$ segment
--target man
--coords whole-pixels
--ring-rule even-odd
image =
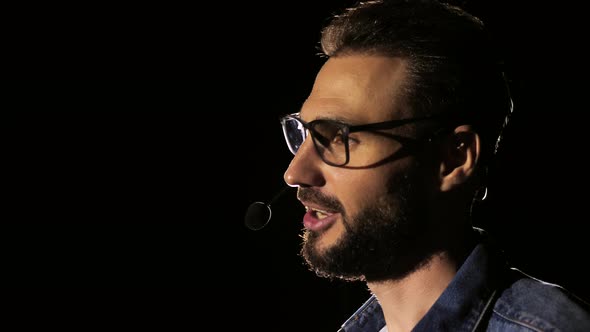
[[[310,268],[322,277],[365,281],[373,296],[342,326],[341,331],[544,331],[548,330],[590,331],[590,318],[586,304],[560,287],[540,281],[509,267],[484,231],[473,227],[471,211],[474,203],[486,195],[486,175],[512,104],[508,88],[481,21],[457,8],[436,1],[404,0],[362,2],[337,16],[322,32],[321,47],[327,59],[317,76],[311,92],[298,113],[285,116],[281,121],[287,143],[294,157],[283,177],[288,185],[299,188],[297,196],[305,208],[302,254]]]

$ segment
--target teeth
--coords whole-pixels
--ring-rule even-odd
[[[327,217],[328,216],[327,213],[326,213],[322,211],[317,211],[316,209],[315,213],[316,211],[316,217],[317,215],[318,219],[322,219]]]
[[[310,208],[306,206],[306,208],[305,206],[306,211],[313,211],[316,215],[318,219],[322,219],[327,217],[330,213],[326,211],[322,210],[321,210]]]

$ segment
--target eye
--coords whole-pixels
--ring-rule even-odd
[[[345,138],[344,140],[344,135],[342,130],[338,130],[338,131],[334,133],[332,138],[330,144],[344,144]]]
[[[356,148],[364,141],[363,138],[363,133],[359,132],[354,132],[356,133],[349,133],[348,136],[348,146],[350,150],[354,150]]]
[[[314,135],[318,143],[326,147],[331,146],[341,145],[345,143],[345,138],[344,133],[346,132],[345,128],[341,125],[332,121],[323,120],[319,120],[313,123]]]

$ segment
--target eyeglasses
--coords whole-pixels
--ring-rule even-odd
[[[379,130],[392,129],[407,124],[432,119],[436,116],[395,120],[352,126],[345,123],[333,120],[323,119],[319,119],[308,122],[301,119],[298,112],[284,116],[280,119],[285,139],[290,151],[295,155],[307,137],[308,133],[311,135],[316,151],[323,161],[329,165],[336,166],[343,166],[349,164],[351,152],[350,143],[351,139],[350,134],[356,132],[370,132],[375,133]],[[381,133],[376,137],[389,137],[401,141],[407,138],[389,134]],[[387,156],[388,152],[381,151],[380,156]]]

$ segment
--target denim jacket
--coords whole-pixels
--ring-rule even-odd
[[[487,241],[483,241],[476,246],[462,265],[449,285],[425,315],[414,328],[413,331],[499,331],[507,332],[518,331],[590,331],[590,308],[587,303],[576,297],[560,286],[539,280],[507,266],[499,251],[495,249]],[[380,332],[385,326],[385,320],[378,299],[373,295],[344,323],[339,331],[344,332]]]

